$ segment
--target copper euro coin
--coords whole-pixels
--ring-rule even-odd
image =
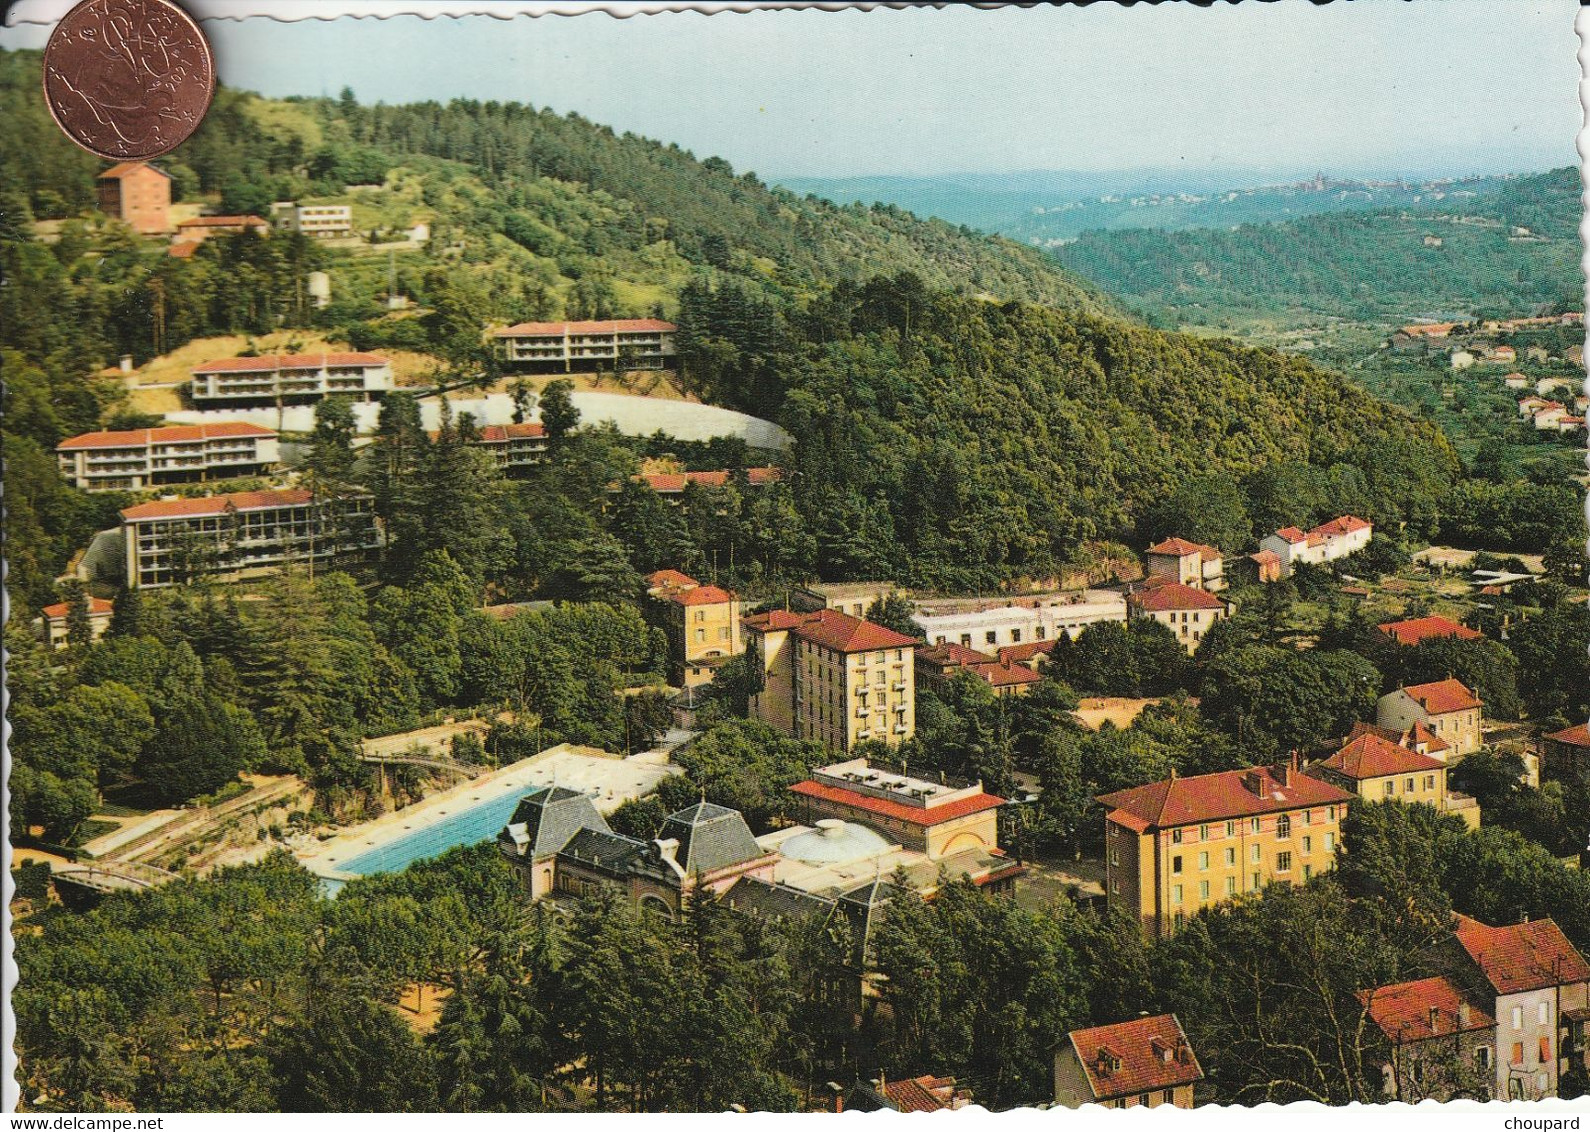
[[[62,131],[81,147],[101,157],[121,161],[145,160],[167,154],[193,133],[202,120],[216,88],[211,50],[197,22],[169,0],[86,0],[70,10],[53,31],[44,52],[43,83],[47,106]]]

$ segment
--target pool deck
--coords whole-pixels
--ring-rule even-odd
[[[300,864],[317,875],[332,880],[347,880],[356,875],[339,869],[336,864],[403,837],[449,816],[508,794],[521,794],[540,786],[556,784],[589,793],[598,812],[609,813],[627,801],[650,793],[664,778],[682,771],[669,762],[667,749],[643,752],[624,758],[594,748],[562,743],[487,775],[449,787],[413,805],[350,828],[296,853]]]

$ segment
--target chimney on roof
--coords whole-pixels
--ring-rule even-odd
[[[1429,1018],[1429,1027],[1432,1033],[1437,1033],[1439,1030],[1439,1011],[1438,1007],[1431,1005],[1428,1012]]]
[[[1242,775],[1242,784],[1245,789],[1256,796],[1262,797],[1264,792],[1263,777],[1258,770],[1251,770]]]
[[[1466,1003],[1459,1003],[1457,1010],[1457,1017],[1459,1028],[1467,1028],[1471,1019],[1471,1007]]]
[[[122,354],[119,359],[118,366],[121,373],[131,373],[133,370],[133,355],[129,354]]]

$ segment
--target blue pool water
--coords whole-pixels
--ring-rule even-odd
[[[437,856],[456,846],[471,845],[495,836],[511,815],[522,795],[528,791],[527,787],[508,791],[489,799],[455,808],[425,826],[346,858],[328,862],[339,874],[365,875],[401,871],[414,862]],[[328,889],[334,891],[342,885],[328,877]]]

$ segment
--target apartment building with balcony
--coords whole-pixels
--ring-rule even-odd
[[[512,367],[533,372],[569,372],[599,370],[654,370],[674,367],[676,354],[676,324],[658,319],[629,319],[555,322],[525,322],[491,332],[505,361]]]
[[[227,580],[240,580],[273,573],[292,563],[316,567],[367,557],[380,547],[372,497],[365,493],[317,501],[307,489],[282,489],[163,500],[136,505],[121,511],[127,585],[136,588],[154,588],[184,582],[201,576]]]
[[[509,472],[531,467],[541,462],[545,457],[548,442],[544,426],[538,422],[522,422],[502,425],[477,426],[476,434],[469,443],[488,452],[502,471]],[[434,442],[440,434],[435,429],[428,434]]]
[[[1270,882],[1297,884],[1333,867],[1341,823],[1353,794],[1300,771],[1295,760],[1281,765],[1171,778],[1098,797],[1106,808],[1106,896],[1110,905],[1130,909],[1151,938],[1167,938],[1202,908],[1262,891]]]
[[[164,484],[259,474],[269,471],[280,459],[278,434],[273,430],[241,421],[87,433],[62,441],[56,448],[62,475],[77,488],[88,491],[137,491]]]
[[[334,394],[347,395],[362,401],[376,400],[394,387],[391,360],[375,354],[352,352],[226,358],[206,362],[192,370],[190,393],[195,404],[202,407],[312,403]]]
[[[812,739],[844,752],[870,738],[894,745],[911,737],[915,730],[915,640],[887,628],[835,610],[826,609],[805,613],[777,610],[744,618],[747,648],[760,660],[764,688],[750,698],[750,715],[795,738]]]

